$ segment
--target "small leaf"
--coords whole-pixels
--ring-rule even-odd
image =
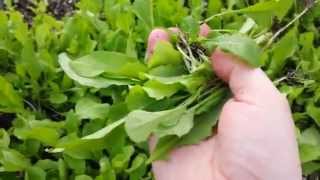
[[[38,167],[34,166],[32,167],[28,167],[26,170],[25,180],[46,180],[46,172],[42,169]]]
[[[154,22],[153,17],[153,1],[151,0],[135,0],[133,4],[133,11],[141,21],[143,21],[147,26],[150,31],[153,27]]]
[[[75,180],[93,180],[90,176],[86,175],[79,175],[75,177]]]
[[[24,155],[17,151],[12,149],[1,149],[0,152],[0,164],[1,164],[4,171],[21,171],[25,169],[30,166],[30,161]]]
[[[77,159],[72,157],[65,154],[63,156],[65,161],[69,168],[73,170],[75,173],[76,174],[81,174],[85,173],[86,168],[86,164],[85,160],[81,159]]]
[[[261,59],[262,53],[255,41],[246,36],[238,34],[233,34],[235,35],[225,35],[219,36],[213,39],[210,39],[205,42],[206,47],[207,47],[212,50],[212,48],[216,46],[220,48],[225,51],[229,52],[236,56],[240,58],[245,62],[254,67],[260,67],[262,64]]]
[[[303,163],[302,166],[303,174],[305,175],[309,175],[316,171],[318,171],[320,168],[320,163],[316,162],[309,162],[307,163]]]
[[[133,146],[125,146],[124,148],[123,146],[122,152],[118,154],[113,158],[111,162],[112,166],[116,171],[116,172],[120,172],[124,170],[128,167],[130,159],[134,152],[134,150]]]
[[[90,98],[83,98],[79,100],[78,101],[75,108],[76,113],[80,118],[81,119],[93,119],[100,118],[102,119],[107,117],[108,115],[110,105],[105,103],[103,104],[101,104],[97,102]]]
[[[192,113],[187,111],[185,107],[179,105],[177,108],[169,110],[154,112],[150,112],[139,110],[133,111],[127,115],[124,119],[126,121],[125,126],[126,131],[131,140],[138,143],[143,142],[147,140],[151,133],[155,133],[156,136],[161,137],[173,134],[173,135],[182,136],[189,132],[191,119]]]
[[[82,139],[86,140],[99,139],[105,137],[107,135],[113,130],[124,123],[125,121],[125,119],[120,119],[122,120],[119,120],[113,123],[98,131],[94,133],[84,137]]]
[[[142,87],[147,94],[152,98],[155,98],[156,100],[160,100],[166,97],[170,97],[171,96],[175,93],[181,89],[182,89],[181,85],[177,84],[164,84],[157,81],[151,80],[146,83],[145,83],[143,87]]]
[[[5,131],[7,130],[1,129],[0,130],[0,149],[3,148],[8,148],[8,147],[10,143],[10,139],[9,134]]]
[[[0,76],[0,100],[1,98],[0,105],[0,111],[5,112],[13,112],[20,111],[23,107],[22,99],[21,98],[11,85],[4,77]]]
[[[272,21],[275,16],[280,20],[286,15],[288,11],[292,6],[294,1],[292,0],[271,0],[269,1],[262,1],[253,5],[239,10],[239,12],[245,13],[246,14],[255,20],[257,24],[259,24],[263,27],[269,27],[272,23]]]
[[[50,102],[54,104],[61,104],[67,101],[68,99],[68,97],[62,93],[51,93],[49,99]]]
[[[174,48],[169,42],[161,41],[156,44],[156,45],[153,53],[148,63],[148,67],[151,68],[153,68],[162,65],[170,65],[168,64],[177,65],[181,63],[182,63],[182,58],[179,52],[176,50]]]
[[[293,28],[280,39],[273,47],[271,51],[272,51],[271,61],[269,66],[268,67],[267,74],[272,77],[276,76],[277,75],[281,72],[283,68],[286,64],[289,58],[294,54],[298,47],[298,41],[296,33],[297,33],[297,29]]]
[[[311,104],[308,104],[306,108],[306,112],[314,121],[319,127],[320,125],[320,108],[315,106],[313,103],[309,103]]]
[[[302,163],[308,162],[319,159],[320,157],[320,150],[319,146],[307,145],[308,144],[303,144],[299,146],[300,155],[300,159]]]
[[[219,116],[223,106],[228,98],[224,97],[222,97],[219,102],[219,103],[213,106],[204,113],[200,114],[202,115],[195,116],[194,121],[195,125],[194,126],[189,133],[182,137],[179,141],[179,146],[194,144],[198,143],[206,138],[211,136],[212,134],[212,128],[217,124]]]
[[[68,56],[64,53],[59,55],[59,63],[64,72],[72,79],[82,85],[91,87],[100,88],[106,88],[112,85],[112,84],[119,85],[127,85],[133,83],[127,80],[116,79],[97,77],[91,78],[83,77],[77,74],[71,67],[69,63],[71,62],[71,61]]]
[[[179,138],[175,136],[168,136],[160,139],[155,148],[151,153],[151,154],[147,162],[148,164],[156,160],[165,159],[167,158],[167,154],[175,147],[176,147],[179,142]]]
[[[188,16],[184,18],[183,19],[180,25],[182,31],[186,33],[190,36],[190,38],[194,40],[195,39],[199,36],[200,27],[198,21],[191,16]]]
[[[140,72],[144,72],[146,69],[146,67],[136,59],[128,56],[124,54],[116,52],[100,51],[96,51],[90,54],[79,58],[75,60],[70,62],[70,65],[75,72],[79,75],[83,77],[95,77],[103,73],[106,73],[115,76],[126,76],[134,78],[137,78]]]

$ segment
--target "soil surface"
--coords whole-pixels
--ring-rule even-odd
[[[62,19],[64,16],[71,15],[74,10],[76,9],[75,4],[80,0],[48,0],[48,2],[47,13],[53,16],[58,19]],[[24,16],[25,21],[30,25],[32,24],[33,17],[36,15],[33,11],[32,9],[36,8],[36,4],[32,2],[34,1],[33,0],[13,0],[13,7],[17,10],[21,12]],[[6,9],[6,4],[5,6],[4,0],[0,0],[0,9]]]

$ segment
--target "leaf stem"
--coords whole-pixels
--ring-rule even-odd
[[[210,32],[232,32],[230,33],[235,32],[236,32],[236,30],[230,29],[211,29]]]
[[[265,46],[264,49],[266,49],[270,47],[270,46],[278,36],[293,24],[303,16],[311,7],[309,7],[307,6],[306,8],[293,19],[287,24],[279,30],[273,35]]]
[[[225,15],[240,12],[237,10],[230,10],[232,11],[227,11],[216,14],[213,15],[207,18],[201,22],[200,23],[200,24],[205,23],[206,23],[217,17],[224,16]]]

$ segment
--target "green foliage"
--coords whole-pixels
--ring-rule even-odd
[[[210,49],[212,49],[212,46],[216,46],[239,57],[241,59],[242,59],[250,65],[254,67],[259,67],[262,65],[261,60],[261,51],[256,43],[251,39],[242,35],[240,35],[234,34],[236,35],[229,35],[219,36],[213,39],[206,42],[206,46]]]
[[[320,60],[318,21],[320,17],[319,3],[305,5],[291,0],[262,0],[258,1],[234,0],[208,0],[208,4],[200,0],[81,0],[76,4],[77,10],[59,21],[46,12],[47,1],[37,1],[36,7],[31,8],[35,15],[31,26],[26,23],[22,14],[13,7],[12,1],[6,0],[6,10],[0,10],[0,121],[9,120],[9,127],[0,125],[0,179],[17,179],[21,178],[33,180],[51,179],[104,180],[128,179],[130,180],[153,179],[149,164],[154,160],[165,159],[167,154],[174,148],[197,143],[213,135],[212,130],[216,126],[222,106],[230,95],[228,88],[215,77],[208,57],[215,48],[219,48],[232,54],[253,67],[261,67],[287,97],[291,105],[296,128],[304,174],[308,175],[320,170]],[[184,34],[170,34],[172,42],[157,42],[152,55],[146,60],[147,35],[156,27],[166,28],[178,26]],[[199,24],[205,20],[212,27],[208,38],[199,37]],[[159,139],[154,150],[150,151],[146,143],[151,134]],[[292,20],[305,9],[309,11],[294,22]],[[269,47],[267,39],[276,34]],[[292,25],[279,32],[288,22]]]

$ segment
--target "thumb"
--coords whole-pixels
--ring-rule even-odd
[[[237,101],[244,102],[250,104],[255,104],[261,106],[263,106],[276,101],[282,96],[276,88],[271,81],[266,75],[260,68],[251,68],[246,64],[236,57],[230,54],[225,53],[218,49],[213,53],[211,57],[214,70],[218,77],[227,82],[233,94],[233,98]]]
[[[276,88],[260,68],[252,68],[242,62],[237,58],[220,50],[216,50],[211,56],[213,67],[217,75],[222,79],[227,82],[233,94],[233,98],[228,101],[224,106],[221,113],[218,128],[218,133],[216,137],[216,153],[220,153],[224,155],[217,157],[220,165],[232,170],[223,172],[226,174],[235,174],[234,170],[240,174],[252,177],[252,173],[263,179],[301,179],[301,171],[299,161],[297,143],[295,139],[294,125],[292,119],[289,105],[286,99]],[[239,167],[232,168],[233,163],[245,167],[248,173],[244,173]],[[247,180],[252,178],[243,178]],[[278,151],[281,149],[285,151]]]

